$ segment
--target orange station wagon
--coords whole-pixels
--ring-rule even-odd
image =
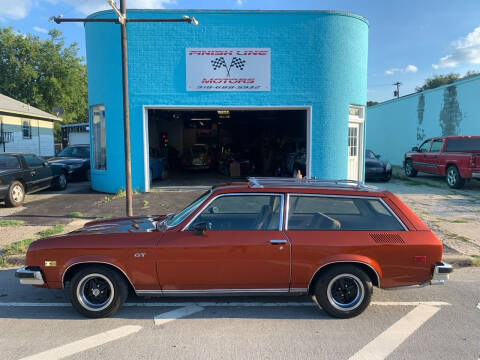
[[[83,228],[65,235],[41,239],[31,244],[26,255],[26,266],[15,272],[21,283],[56,289],[66,288],[75,309],[83,315],[94,318],[110,316],[118,310],[131,290],[140,296],[171,295],[177,296],[235,294],[249,295],[274,294],[313,295],[320,307],[333,317],[348,318],[361,314],[369,305],[374,286],[387,289],[391,288],[444,283],[453,267],[442,262],[442,243],[416,215],[392,193],[352,181],[332,181],[307,179],[249,178],[247,182],[215,186],[178,213],[162,216],[122,218],[89,222]]]

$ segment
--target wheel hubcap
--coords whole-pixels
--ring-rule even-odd
[[[89,274],[80,281],[77,287],[77,298],[81,305],[88,310],[93,311],[101,311],[110,305],[114,297],[114,288],[112,283],[109,278],[102,274]]]
[[[336,276],[328,283],[327,294],[330,304],[340,311],[349,311],[354,309],[360,305],[364,297],[364,287],[362,282],[359,278],[352,274],[341,274]]]
[[[449,170],[447,178],[447,180],[450,185],[454,185],[456,181],[455,172],[453,170]]]
[[[23,198],[23,192],[22,188],[19,185],[15,185],[12,190],[12,197],[15,202],[20,202]]]

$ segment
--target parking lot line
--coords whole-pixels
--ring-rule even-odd
[[[52,360],[61,359],[87,350],[130,335],[137,332],[143,327],[140,326],[128,325],[104,332],[79,340],[27,357],[20,359],[21,360],[38,360],[47,359]]]
[[[194,305],[190,305],[184,307],[154,316],[154,322],[155,326],[159,326],[174,320],[185,317],[204,310],[204,308],[200,306]]]
[[[438,312],[440,308],[428,305],[420,304],[378,336],[350,358],[348,360],[383,360],[388,356],[415,331],[423,324]]]
[[[318,306],[313,302],[130,302],[128,303],[124,303],[123,307],[183,307],[195,305],[195,306],[208,307],[273,307],[308,306]],[[420,305],[435,306],[447,306],[452,305],[448,302],[430,301],[413,301],[411,302],[371,302],[371,305],[377,306],[416,306]],[[0,307],[70,307],[71,303],[54,303],[32,302],[0,302]]]

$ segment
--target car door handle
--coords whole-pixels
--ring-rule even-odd
[[[287,241],[282,239],[280,240],[270,240],[270,242],[272,245],[285,244],[286,244]]]

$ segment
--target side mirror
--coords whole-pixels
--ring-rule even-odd
[[[208,222],[201,222],[203,223],[199,223],[194,226],[194,234],[197,235],[204,235],[205,231],[213,229],[212,228],[212,223]]]
[[[418,152],[417,151],[419,150],[419,148],[415,146],[416,147],[412,147],[412,151]]]
[[[43,164],[44,167],[49,165],[47,161],[44,161]]]

